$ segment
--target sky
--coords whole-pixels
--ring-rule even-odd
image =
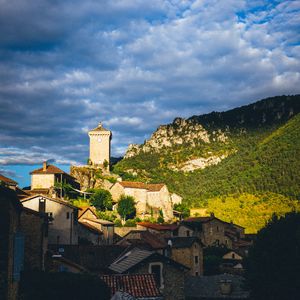
[[[213,111],[222,111],[256,101],[270,96],[300,93],[300,1],[220,0],[84,0],[0,0],[0,172],[18,181],[22,187],[29,184],[29,172],[48,160],[65,169],[71,164],[84,164],[88,157],[88,130],[97,126],[100,120],[113,133],[112,146],[112,156],[122,156],[130,143],[143,143],[159,125],[172,122],[175,117],[188,117]]]

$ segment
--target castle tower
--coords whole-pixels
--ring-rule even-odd
[[[96,128],[89,131],[88,134],[90,138],[90,160],[93,165],[99,165],[103,166],[106,162],[108,163],[107,168],[108,169],[109,169],[110,157],[110,144],[112,136],[112,132],[108,130],[103,127],[101,121]]]

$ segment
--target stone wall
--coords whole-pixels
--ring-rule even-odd
[[[45,254],[47,250],[48,241],[47,234],[47,222],[44,217],[34,213],[23,210],[21,214],[20,222],[22,231],[25,236],[25,245],[24,268],[27,270],[44,270],[44,262]]]
[[[146,231],[146,228],[141,226],[140,227],[139,229],[135,226],[136,227],[115,227],[115,233],[121,237],[123,237],[131,231],[138,230],[144,230]]]
[[[11,193],[13,192],[6,191],[2,193],[2,190],[0,190],[0,299],[4,299],[15,300],[18,298],[18,292],[19,282],[13,279],[14,251],[14,237],[15,233],[19,230],[19,211],[13,203],[15,200],[11,197],[17,197]]]
[[[172,248],[171,253],[171,258],[176,261],[190,268],[189,275],[194,276],[198,276],[203,275],[203,250],[199,243],[195,242],[194,242],[192,246],[189,248]],[[198,257],[197,262],[196,261],[195,257]]]
[[[53,174],[32,174],[31,177],[31,189],[49,188],[54,186],[55,180],[55,175]]]

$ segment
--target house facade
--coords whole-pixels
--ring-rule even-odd
[[[172,199],[168,190],[167,186],[164,184],[147,184],[140,182],[121,181],[114,184],[110,189],[111,194],[114,201],[117,202],[121,195],[131,196],[135,199],[136,203],[136,211],[138,216],[143,218],[147,216],[159,215],[159,211],[162,211],[165,221],[171,220],[173,217],[173,208]]]
[[[78,212],[79,208],[74,206],[67,202],[59,199],[52,198],[42,195],[36,195],[20,200],[23,206],[38,212],[46,213],[51,220],[50,220],[49,224],[48,241],[49,244],[78,244]]]
[[[56,190],[55,187],[56,183],[61,184],[69,184],[75,188],[79,190],[80,186],[78,182],[77,183],[75,178],[65,172],[57,167],[53,165],[48,165],[47,162],[43,162],[43,167],[32,171],[31,173],[31,193],[41,193],[59,197],[61,198],[64,197],[63,190],[58,188]]]
[[[188,274],[191,276],[198,276],[203,275],[203,246],[200,240],[196,237],[175,237],[166,239],[168,242],[170,257],[174,260],[186,266],[190,269]]]

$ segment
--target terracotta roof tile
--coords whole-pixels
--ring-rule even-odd
[[[111,288],[111,295],[113,296],[116,292],[121,291],[125,292],[137,298],[148,298],[161,297],[160,292],[156,284],[155,279],[153,274],[119,274],[115,275],[103,275],[99,277]]]
[[[138,222],[137,224],[144,227],[160,231],[170,230],[172,231],[177,229],[178,227],[178,225],[176,224],[158,224],[147,222]]]
[[[29,173],[31,174],[66,174],[70,176],[70,175],[64,172],[64,171],[53,165],[47,165],[46,169],[44,172],[43,167],[32,171],[32,172]]]
[[[141,245],[149,246],[152,250],[161,249],[163,249],[167,247],[167,242],[156,235],[146,230],[133,230],[124,236],[123,240],[128,240],[131,244],[136,246]]]
[[[0,174],[0,181],[2,181],[9,185],[17,185],[17,182],[9,178],[4,176],[5,175]]]
[[[140,182],[122,181],[118,183],[123,186],[125,188],[132,188],[141,189],[145,189],[149,191],[159,191],[166,185],[159,183],[161,184],[148,184],[141,182]]]

